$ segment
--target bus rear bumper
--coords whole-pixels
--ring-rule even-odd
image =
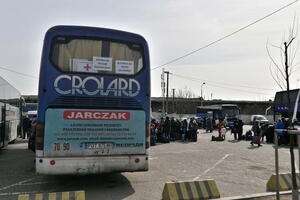
[[[36,172],[39,174],[57,175],[74,174],[97,174],[115,172],[125,172],[144,171],[148,171],[148,155],[134,155],[136,156],[130,155],[132,156],[116,156],[94,157],[66,157],[60,158],[62,157],[36,157]]]

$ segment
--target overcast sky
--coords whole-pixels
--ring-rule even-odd
[[[108,1],[98,0],[93,1],[89,0],[82,1],[68,0],[30,0],[22,1],[10,0],[1,2],[0,13],[1,36],[0,41],[0,66],[9,69],[38,77],[43,38],[46,30],[55,25],[79,25],[111,28],[133,32],[143,35],[149,44],[150,52],[151,68],[156,67],[210,43],[268,14],[293,1],[281,0],[264,1],[260,0],[228,0],[224,1],[216,0],[205,1],[193,0],[154,0],[150,1],[142,0],[112,0]],[[177,90],[187,87],[197,96],[201,95],[200,89],[203,82],[203,94],[206,99],[258,100],[267,100],[273,97],[278,88],[270,74],[269,67],[270,60],[266,50],[266,42],[279,46],[284,35],[288,36],[288,30],[292,25],[294,14],[299,19],[300,1],[289,7],[242,31],[194,54],[164,67],[166,70],[170,71],[170,88]],[[9,82],[23,94],[37,94],[38,79],[0,69],[0,76]],[[152,96],[161,96],[160,79],[162,68],[152,70]],[[291,88],[300,87],[299,79],[300,65],[295,70],[291,78]],[[270,47],[275,59],[279,57],[278,49]],[[293,43],[300,43],[300,34]],[[299,52],[294,62],[300,61]]]

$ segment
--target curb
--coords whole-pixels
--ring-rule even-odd
[[[244,200],[250,200],[256,198],[266,197],[271,196],[276,196],[276,192],[268,192],[266,193],[261,193],[249,195],[245,195],[230,197],[226,197],[218,199],[219,200],[241,200],[239,199]],[[280,192],[280,195],[283,195],[292,194],[292,191],[291,190],[289,191]],[[215,200],[217,200],[216,198]],[[300,190],[299,191],[300,193]]]
[[[212,179],[206,179],[208,180],[190,181],[168,182],[166,182],[163,190],[162,197],[165,200],[178,200],[199,199],[207,199],[220,198],[220,194],[215,181]]]

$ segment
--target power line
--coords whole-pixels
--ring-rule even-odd
[[[214,84],[208,83],[210,84],[206,84],[213,87],[214,87],[226,89],[233,90],[245,93],[261,94],[264,95],[274,95],[272,94],[268,94],[259,92],[255,92],[243,90],[234,88],[227,87],[221,86]],[[202,81],[188,77],[189,78],[186,78],[182,76],[177,76],[180,78],[181,78],[192,81],[200,83],[201,81],[201,83],[204,81]]]
[[[263,20],[269,17],[286,8],[290,6],[300,0],[296,0],[280,8],[257,20],[247,25],[240,28],[235,31],[220,38],[210,43],[199,48],[181,56],[167,62],[163,64],[153,68],[150,70],[154,70],[162,67],[168,65],[177,61],[193,54],[199,51],[209,47],[231,36],[236,34],[241,31]]]
[[[23,76],[32,78],[37,79],[38,79],[38,77],[23,73],[9,69],[8,68],[0,67],[0,69],[15,73]]]
[[[199,79],[194,77],[190,77],[177,74],[171,73],[169,73],[175,76],[185,78],[197,80],[207,82],[219,84],[231,86],[235,87],[239,87],[252,89],[267,90],[273,91],[277,91],[276,89],[262,88],[248,86],[242,85],[231,84],[220,82],[212,81],[204,79]]]

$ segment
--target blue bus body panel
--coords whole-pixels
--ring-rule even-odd
[[[136,34],[120,31],[108,29],[76,26],[56,26],[48,30],[45,37],[41,63],[39,89],[39,102],[38,113],[44,113],[48,107],[66,107],[71,106],[79,108],[95,108],[95,106],[100,109],[106,108],[117,109],[133,109],[144,110],[146,114],[146,121],[149,121],[150,103],[150,67],[148,46],[146,40],[141,36]],[[63,73],[53,66],[49,59],[52,39],[58,36],[93,37],[103,39],[107,39],[125,42],[135,43],[141,45],[143,48],[144,61],[143,68],[139,73],[133,76],[113,75],[102,75],[90,73],[91,74],[83,73],[82,74],[71,72]],[[94,95],[88,96],[84,94],[76,94],[75,97],[71,94],[64,95],[58,94],[54,86],[55,80],[63,74],[72,77],[77,76],[82,80],[93,77],[99,79],[103,78],[105,87],[113,81],[118,82],[117,78],[120,78],[124,81],[130,82],[132,78],[140,84],[140,90],[137,96],[131,97],[119,95],[119,93],[111,92],[105,95],[101,94],[100,92]],[[62,79],[59,83],[60,89],[66,90],[71,88],[71,81],[67,79]],[[86,90],[95,90],[93,83],[89,80],[86,85]],[[45,114],[43,114],[38,116],[38,123],[45,123]],[[133,90],[137,90],[137,85],[133,83]]]

